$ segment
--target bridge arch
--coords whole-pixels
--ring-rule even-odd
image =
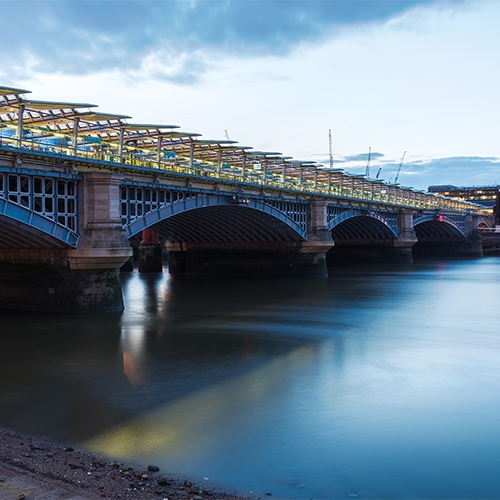
[[[413,227],[419,240],[423,238],[440,238],[444,239],[465,237],[465,227],[463,227],[449,217],[443,215],[428,214],[419,216],[414,221]]]
[[[274,207],[260,200],[216,195],[202,195],[181,199],[152,211],[124,226],[128,239],[147,228],[151,228],[171,242],[180,241],[205,242],[238,241],[303,241],[307,239],[307,231],[285,214]]]
[[[375,212],[369,212],[357,209],[350,209],[336,215],[330,219],[328,227],[332,234],[333,239],[351,240],[356,239],[388,239],[397,238],[397,230],[392,222],[380,214]]]
[[[79,236],[76,232],[57,223],[27,208],[4,199],[0,198],[0,248],[76,248],[79,240]]]

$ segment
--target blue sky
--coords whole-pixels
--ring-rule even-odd
[[[492,0],[97,0],[0,0],[2,14],[3,48],[0,54],[0,85],[32,89],[32,98],[97,103],[101,111],[132,115],[134,122],[170,123],[212,139],[229,137],[258,150],[278,151],[295,158],[328,164],[328,130],[332,130],[334,165],[355,173],[365,173],[369,147],[373,148],[369,173],[374,177],[381,166],[381,178],[392,179],[404,151],[408,152],[398,181],[405,185],[423,189],[432,184],[479,185],[500,183],[499,100],[500,1]]]

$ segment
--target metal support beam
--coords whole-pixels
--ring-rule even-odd
[[[18,143],[18,147],[22,147],[23,124],[23,117],[25,108],[24,104],[19,106],[18,117],[17,129]]]
[[[79,129],[80,117],[76,117],[73,123],[73,156],[77,156],[78,133]]]
[[[162,137],[161,134],[158,138],[157,151],[157,165],[159,169],[161,166],[161,156],[162,148],[161,150],[162,142]]]
[[[222,151],[220,148],[217,152],[217,164],[216,171],[219,176],[221,172],[222,160]]]
[[[245,154],[243,154],[242,161],[242,180],[245,181],[246,175],[246,160],[247,158]]]
[[[194,158],[194,147],[195,147],[193,142],[191,142],[190,147],[189,165],[189,167],[191,171],[193,170]]]
[[[119,162],[122,163],[123,161],[123,152],[124,132],[124,126],[120,127],[119,140],[119,150],[118,148]]]

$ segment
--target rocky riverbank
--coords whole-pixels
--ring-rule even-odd
[[[152,464],[142,467],[137,465],[115,462],[100,456],[43,438],[28,436],[0,427],[0,500],[51,500],[70,499],[75,500],[114,499],[211,500],[246,500],[242,496],[207,488],[202,485],[185,480],[172,478]]]

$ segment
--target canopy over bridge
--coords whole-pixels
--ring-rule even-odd
[[[472,203],[461,201],[379,180],[369,179],[365,176],[349,174],[341,169],[326,167],[313,161],[299,161],[275,151],[258,151],[227,138],[219,140],[202,139],[199,133],[181,131],[179,126],[171,124],[145,124],[129,122],[133,118],[124,114],[105,113],[96,110],[97,106],[90,103],[56,102],[27,99],[30,90],[0,86],[0,144],[4,147],[33,150],[46,153],[56,153],[79,158],[139,167],[174,173],[260,185],[323,196],[331,196],[418,208],[430,208],[480,212],[485,210]]]

